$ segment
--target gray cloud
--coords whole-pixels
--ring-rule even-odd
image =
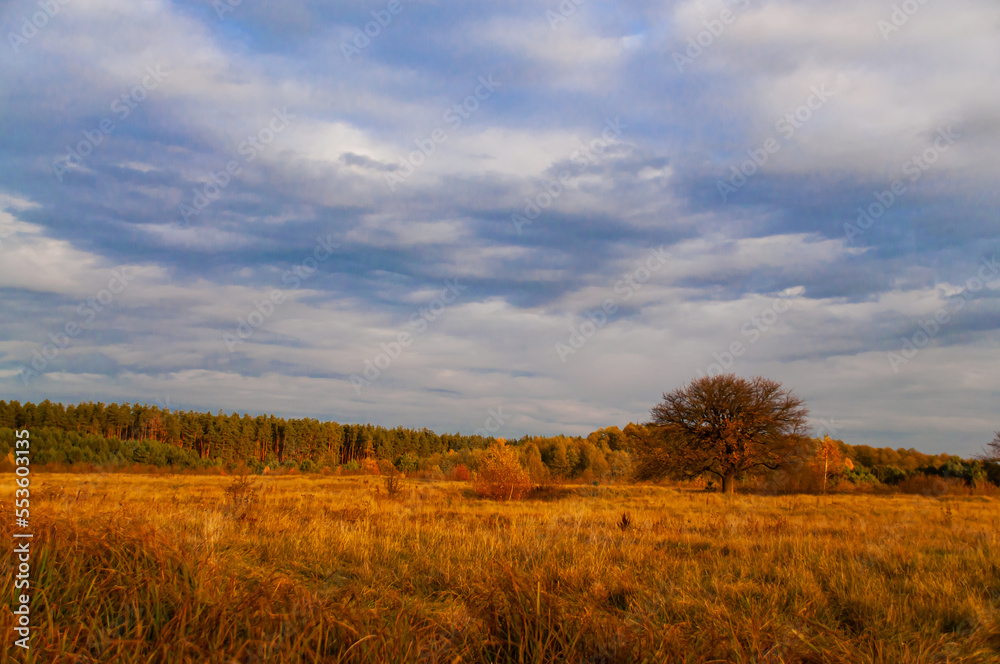
[[[693,378],[731,344],[778,293],[795,291],[795,305],[740,356],[734,371],[772,375],[801,391],[816,413],[843,421],[846,441],[972,453],[995,428],[996,373],[980,369],[998,340],[998,281],[990,282],[897,374],[885,358],[996,252],[1000,110],[991,95],[1000,9],[985,0],[926,6],[886,40],[876,22],[890,10],[863,2],[751,4],[680,72],[672,60],[723,8],[722,3],[588,3],[554,28],[536,3],[409,3],[358,56],[346,59],[341,47],[382,5],[243,3],[221,18],[204,2],[145,4],[103,0],[73,3],[23,45],[2,52],[0,112],[8,127],[0,146],[0,386],[22,399],[171,400],[204,409],[246,410],[470,431],[497,405],[512,413],[504,434],[578,432],[644,418],[660,394]],[[347,382],[451,277],[467,288],[362,397]],[[136,272],[135,280],[27,385],[17,375],[122,265]],[[862,236],[848,239],[844,229],[934,141],[938,128],[954,125],[960,136]],[[606,298],[618,298],[616,313],[564,364],[555,350]],[[223,340],[275,289],[287,299],[232,353]],[[781,146],[725,201],[717,185],[772,136]],[[659,246],[672,258],[625,301],[615,286]],[[825,83],[837,91],[786,139],[777,124]],[[510,219],[566,172],[561,190],[519,234]],[[437,128],[447,134],[395,190],[385,183]],[[466,117],[456,112],[483,75],[501,84]],[[248,149],[248,137],[261,136],[276,108],[295,116],[261,148]],[[628,126],[599,153],[581,157],[613,117]],[[18,2],[0,9],[0,23],[14,31],[34,4]],[[102,135],[77,166],[53,168],[97,131]],[[319,237],[340,243],[313,271],[309,262]],[[187,219],[179,210],[200,192],[213,192],[211,203]],[[169,73],[159,85],[134,92],[156,65]],[[238,173],[220,177],[232,161]]]

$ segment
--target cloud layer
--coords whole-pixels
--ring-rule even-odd
[[[492,407],[510,414],[500,434],[576,432],[643,419],[662,393],[719,368],[779,379],[808,400],[817,426],[850,442],[972,454],[1000,427],[998,216],[1000,109],[991,82],[1000,78],[1000,7],[986,0],[951,3],[689,2],[484,2],[259,3],[78,0],[38,4],[16,0],[0,10],[5,45],[0,48],[0,294],[0,390],[19,400],[147,401],[173,407],[277,413],[467,432],[482,426]]]

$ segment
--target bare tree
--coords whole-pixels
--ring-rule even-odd
[[[989,443],[987,445],[983,452],[975,458],[985,461],[1000,462],[1000,431],[997,431],[993,440]]]
[[[657,479],[665,477],[692,479],[708,473],[721,478],[723,493],[734,494],[736,478],[739,474],[779,469],[807,440],[806,418],[809,414],[802,400],[776,382],[762,377],[747,379],[728,374],[698,378],[685,387],[663,395],[663,401],[652,409],[651,435],[634,450],[639,462],[638,479]]]

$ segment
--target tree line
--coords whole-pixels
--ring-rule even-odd
[[[454,449],[486,447],[491,440],[477,435],[437,434],[427,429],[386,428],[369,424],[345,424],[308,418],[284,418],[267,415],[232,414],[171,410],[147,404],[84,403],[66,406],[46,400],[38,404],[0,401],[0,429],[30,429],[34,437],[43,439],[42,448],[93,447],[97,440],[146,443],[149,450],[164,445],[185,450],[187,459],[207,462],[260,464],[276,466],[308,460],[330,466],[358,463],[367,458],[396,459],[407,454],[424,457]]]
[[[340,467],[360,471],[368,461],[388,461],[404,472],[446,473],[458,466],[475,471],[485,450],[497,439],[478,435],[438,434],[428,429],[388,428],[367,424],[347,424],[313,419],[171,410],[148,404],[84,403],[69,406],[47,400],[37,404],[0,400],[0,456],[6,456],[13,447],[14,430],[30,429],[34,464],[154,465],[185,469],[244,464],[256,470],[294,468],[306,471]],[[523,464],[534,479],[628,479],[631,473],[628,433],[636,431],[636,425],[627,426],[624,433],[615,426],[593,432],[588,436],[527,436],[511,443],[518,447]]]
[[[124,466],[136,464],[185,469],[246,465],[255,470],[293,468],[308,472],[324,469],[371,470],[387,463],[406,473],[424,473],[427,477],[462,476],[464,472],[476,470],[494,439],[476,435],[438,434],[428,429],[387,428],[368,424],[344,424],[316,419],[171,410],[148,404],[83,403],[69,406],[47,400],[37,404],[0,400],[0,458],[13,449],[14,430],[29,428],[32,438],[32,461],[37,464]],[[509,442],[531,480],[626,481],[669,475],[682,479],[712,476],[711,464],[697,452],[675,446],[663,449],[666,416],[655,407],[653,421],[598,429],[587,436],[526,436]],[[761,467],[766,485],[788,488],[825,485],[842,481],[857,485],[897,485],[915,477],[935,476],[961,479],[969,484],[984,481],[1000,484],[1000,458],[967,460],[950,454],[931,455],[914,450],[851,445],[841,440],[811,438],[799,430],[792,440],[771,447],[781,454],[762,457],[772,467]],[[718,478],[727,490],[737,478],[745,482],[761,457],[750,446],[741,447],[731,423],[717,429],[722,441],[741,455],[739,463],[731,463]],[[657,459],[671,468],[671,473],[654,472],[667,466],[649,465]]]

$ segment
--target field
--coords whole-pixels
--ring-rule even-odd
[[[227,493],[233,477],[41,474],[32,483],[32,647],[29,654],[11,646],[15,638],[10,610],[2,612],[0,662],[585,662],[1000,662],[1000,499],[983,497],[844,496],[722,496],[701,491],[651,486],[564,487],[524,501],[500,503],[477,498],[466,483],[410,481],[390,500],[379,477],[289,476],[255,478],[256,492]],[[8,571],[2,582],[5,597],[13,597],[13,557],[5,544]],[[5,542],[13,542],[10,519],[1,520]],[[12,488],[3,495],[3,510],[12,511]]]

